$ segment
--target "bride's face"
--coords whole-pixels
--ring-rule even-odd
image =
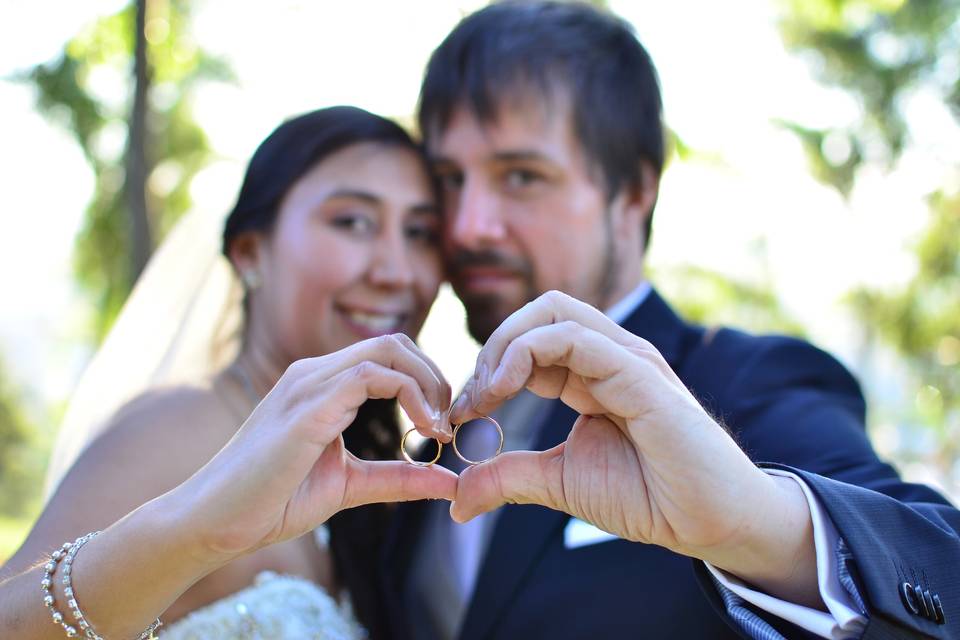
[[[332,352],[363,339],[400,331],[414,337],[421,328],[443,277],[439,242],[441,218],[425,167],[412,150],[373,143],[358,143],[328,156],[294,184],[283,200],[272,232],[264,238],[257,256],[262,283],[251,300],[251,321],[263,330],[254,332],[271,342],[278,355],[288,361]]]

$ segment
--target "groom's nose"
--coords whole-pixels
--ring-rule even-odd
[[[490,247],[502,241],[507,236],[501,209],[502,203],[498,194],[487,186],[482,179],[467,179],[464,183],[459,198],[452,210],[453,217],[448,227],[449,239],[454,246],[475,250]]]

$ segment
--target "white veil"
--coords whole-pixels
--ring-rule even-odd
[[[83,374],[70,401],[54,445],[45,483],[45,500],[49,497],[85,447],[108,427],[110,417],[126,402],[150,388],[200,380],[228,363],[238,350],[242,320],[242,288],[229,263],[219,252],[224,216],[205,214],[195,211],[183,216],[154,254],[130,295],[109,334]]]

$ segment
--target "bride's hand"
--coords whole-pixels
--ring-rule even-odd
[[[445,419],[450,400],[450,388],[436,367],[407,336],[396,335],[366,340],[329,355],[298,361],[292,364],[227,445],[193,477],[174,491],[174,504],[185,505],[185,518],[198,534],[203,551],[228,558],[302,535],[321,524],[338,511],[369,503],[434,498],[452,499],[456,493],[457,475],[439,467],[424,468],[397,461],[364,461],[345,450],[341,434],[352,422],[360,405],[369,398],[395,398],[422,435],[450,440],[450,425]]]

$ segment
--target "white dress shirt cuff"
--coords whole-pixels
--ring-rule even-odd
[[[801,486],[807,501],[811,514],[817,562],[818,582],[821,596],[829,612],[824,612],[776,598],[751,588],[735,576],[706,563],[708,569],[721,585],[757,607],[821,637],[836,640],[844,640],[861,637],[867,621],[865,614],[859,610],[856,600],[845,590],[840,581],[838,571],[837,553],[839,534],[822,505],[817,500],[805,482],[795,474],[777,469],[764,469],[768,474],[792,478]]]

